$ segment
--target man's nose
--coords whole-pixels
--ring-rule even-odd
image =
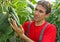
[[[35,11],[35,15],[38,15],[39,13],[39,11]]]

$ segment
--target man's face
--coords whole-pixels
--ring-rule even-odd
[[[36,22],[44,20],[46,15],[46,9],[42,6],[41,5],[37,5],[34,12],[34,19]]]

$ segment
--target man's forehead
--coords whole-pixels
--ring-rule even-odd
[[[36,8],[40,10],[46,11],[46,9],[41,5],[36,5]]]

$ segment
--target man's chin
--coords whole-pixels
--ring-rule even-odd
[[[35,22],[40,22],[42,20],[34,19]]]

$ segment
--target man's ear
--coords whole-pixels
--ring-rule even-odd
[[[45,18],[46,16],[46,18],[50,16],[50,13],[47,13],[49,14],[46,14]]]

